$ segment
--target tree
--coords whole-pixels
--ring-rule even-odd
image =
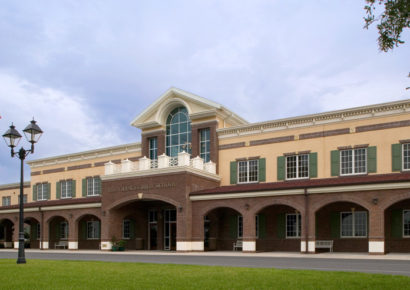
[[[366,17],[364,17],[365,23],[364,28],[368,29],[370,25],[377,21],[378,22],[377,26],[379,33],[378,41],[379,49],[385,52],[404,43],[400,38],[403,29],[410,28],[410,0],[365,0],[366,4],[364,8],[366,12]],[[384,5],[384,10],[379,16],[375,16],[377,5]]]

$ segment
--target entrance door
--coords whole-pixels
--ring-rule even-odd
[[[155,210],[150,210],[149,213],[149,250],[157,250],[158,248],[157,244],[158,234],[157,214],[157,211]]]
[[[165,215],[164,222],[164,250],[175,250],[176,248],[176,210],[174,209],[168,209],[164,211]]]

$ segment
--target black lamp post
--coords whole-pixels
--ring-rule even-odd
[[[33,119],[29,125],[23,130],[24,134],[26,137],[27,141],[31,143],[31,149],[25,150],[22,146],[19,151],[15,153],[14,149],[18,144],[22,136],[20,134],[15,128],[16,127],[12,124],[5,134],[2,135],[6,142],[7,146],[11,148],[11,158],[18,154],[18,157],[21,161],[20,192],[19,211],[19,246],[17,264],[26,263],[25,257],[24,246],[24,225],[23,204],[24,200],[23,187],[23,182],[24,176],[23,172],[24,164],[24,160],[29,153],[34,153],[34,144],[38,141],[41,136],[43,132]]]

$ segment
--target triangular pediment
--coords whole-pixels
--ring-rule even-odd
[[[164,126],[166,118],[173,109],[180,106],[185,106],[192,121],[204,118],[220,116],[223,118],[228,116],[232,125],[240,125],[247,124],[248,122],[224,107],[217,103],[177,88],[172,87],[163,94],[152,104],[134,119],[131,123],[132,126],[142,129],[149,129]]]

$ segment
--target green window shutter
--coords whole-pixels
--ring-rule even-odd
[[[237,163],[236,161],[232,161],[231,163],[230,161],[230,184],[237,184]]]
[[[85,178],[83,179],[82,180],[82,196],[85,197],[87,196],[87,179]]]
[[[75,197],[76,195],[76,180],[72,180],[71,183],[72,181],[72,197]]]
[[[55,225],[56,235],[56,239],[59,240],[60,238],[60,225],[61,225],[60,223],[56,223]]]
[[[368,173],[373,173],[377,172],[377,150],[376,146],[372,146],[367,148],[367,163],[368,161],[367,167]]]
[[[262,239],[266,237],[266,216],[264,214],[260,214],[259,217],[259,238]]]
[[[136,223],[135,220],[131,219],[130,222],[130,239],[134,239],[136,235],[135,228],[136,224],[135,226]]]
[[[80,235],[81,239],[86,240],[87,238],[87,223],[85,221],[81,221],[80,224]]]
[[[392,210],[391,215],[391,237],[396,238],[402,238],[402,228],[403,230],[402,221],[402,210],[400,209],[396,210]]]
[[[277,215],[277,237],[280,239],[285,239],[286,235],[286,215],[285,213],[281,213]]]
[[[317,177],[317,153],[310,153],[309,156],[309,176],[310,178],[314,178]]]
[[[392,144],[392,171],[401,171],[402,169],[402,144]]]
[[[233,239],[237,239],[237,215],[233,215],[229,217],[229,227],[230,237]]]
[[[284,180],[285,178],[285,157],[283,156],[278,156],[277,159],[277,180]]]
[[[47,190],[46,199],[49,200],[51,195],[51,183],[47,183]]]
[[[33,201],[37,201],[37,185],[33,185],[32,190],[32,195]]]
[[[331,237],[334,238],[339,238],[340,236],[340,213],[338,212],[332,212],[331,215],[330,223],[331,229]]]
[[[31,235],[30,239],[33,240],[37,240],[37,224],[33,224],[31,227]]]
[[[340,151],[338,150],[334,150],[332,151],[331,152],[331,176],[339,176],[340,170]]]
[[[56,198],[59,199],[61,198],[61,182],[59,181],[57,182],[56,183]]]
[[[259,158],[259,181],[261,182],[265,182],[266,180],[266,160],[265,158],[261,158],[260,160]]]

